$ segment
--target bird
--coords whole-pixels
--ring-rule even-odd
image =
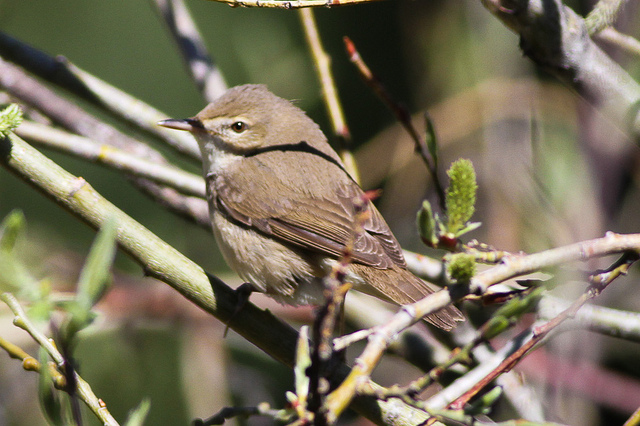
[[[227,264],[256,291],[265,293],[280,303],[292,305],[318,305],[324,302],[323,281],[351,239],[351,261],[347,267],[346,281],[356,290],[398,305],[413,303],[434,292],[437,288],[408,271],[402,249],[381,214],[370,200],[365,201],[369,214],[363,224],[363,232],[354,235],[356,212],[354,200],[365,193],[352,177],[318,125],[306,113],[291,102],[270,92],[265,85],[247,84],[229,89],[192,118],[162,120],[158,124],[168,128],[190,132],[196,140],[200,150],[212,228],[216,241]],[[424,318],[442,330],[449,330],[465,318],[455,306],[447,307]]]

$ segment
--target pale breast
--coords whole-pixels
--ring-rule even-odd
[[[324,273],[317,268],[313,267],[308,258],[298,250],[287,247],[274,240],[255,231],[235,224],[214,209],[211,216],[216,241],[228,265],[243,279],[251,283],[257,290],[268,294],[280,303],[295,305],[317,304],[322,302],[322,285],[318,277]]]

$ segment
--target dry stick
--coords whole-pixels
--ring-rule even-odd
[[[103,108],[117,117],[129,121],[144,130],[159,137],[178,152],[188,157],[199,161],[200,153],[198,146],[192,136],[186,133],[176,132],[157,126],[158,121],[168,116],[164,113],[139,100],[72,64],[64,57],[53,57],[20,41],[0,32],[0,56],[22,67],[31,73],[64,89],[79,97]]]
[[[350,60],[357,68],[361,76],[365,82],[385,104],[389,108],[412,138],[415,144],[415,149],[419,154],[423,160],[430,174],[433,181],[442,211],[445,211],[445,199],[444,190],[440,182],[434,160],[430,153],[426,143],[412,124],[410,114],[404,107],[394,100],[387,90],[369,68],[361,57],[354,44],[348,37],[344,37],[345,46]]]
[[[371,3],[378,0],[209,0],[217,2],[225,3],[233,7],[255,7],[270,8],[291,9],[315,7],[325,7],[330,8],[336,6],[352,5],[357,4]]]
[[[514,352],[508,357],[495,369],[488,375],[477,383],[468,391],[454,402],[449,405],[449,409],[462,409],[469,400],[501,374],[510,370],[538,343],[566,319],[574,315],[582,305],[596,295],[588,292],[573,302],[571,306],[549,322],[535,329],[533,333],[532,338]]]
[[[221,96],[227,89],[227,85],[221,72],[208,53],[203,39],[183,0],[153,0],[156,6],[176,43],[192,78],[206,101],[211,102]]]
[[[95,229],[99,228],[108,218],[114,217],[118,224],[117,239],[119,247],[143,267],[146,274],[167,283],[196,305],[225,323],[235,314],[238,303],[236,292],[216,277],[205,273],[201,268],[120,210],[99,194],[83,179],[71,175],[12,133],[8,138],[0,139],[0,164],[30,184]],[[267,311],[263,311],[248,301],[234,317],[230,327],[275,359],[290,367],[294,364],[297,332]],[[384,417],[393,414],[401,424],[407,424],[416,417],[424,420],[425,416],[411,407],[392,404],[369,397],[354,399],[352,407],[366,417],[377,423],[382,423]],[[350,373],[346,365],[338,365],[331,381],[341,382]]]
[[[342,107],[337,92],[334,79],[331,70],[331,59],[324,49],[322,43],[312,9],[300,9],[299,15],[304,29],[307,42],[313,58],[317,75],[321,85],[326,108],[333,128],[333,132],[336,136],[340,144],[339,153],[342,160],[345,164],[346,169],[356,182],[360,182],[359,172],[354,158],[351,152],[351,135],[345,119]]]
[[[568,330],[575,329],[585,329],[597,333],[608,336],[620,338],[632,342],[640,343],[640,313],[636,312],[632,312],[592,305],[586,305],[576,315],[569,324],[565,324],[564,329]],[[538,307],[538,313],[541,318],[552,318],[568,307],[570,303],[563,299],[547,295],[542,298]]]

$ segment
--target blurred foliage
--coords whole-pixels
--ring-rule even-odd
[[[355,142],[364,188],[385,188],[379,206],[404,247],[428,252],[416,232],[415,215],[426,198],[436,205],[424,165],[413,153],[413,144],[374,95],[361,82],[345,56],[341,38],[347,34],[395,98],[403,100],[416,115],[416,128],[424,128],[423,109],[428,108],[439,144],[439,165],[447,165],[459,157],[470,158],[476,168],[479,189],[474,219],[484,224],[470,236],[502,249],[534,251],[602,235],[607,230],[634,232],[640,230],[637,151],[624,135],[565,88],[537,70],[520,52],[517,38],[474,1],[397,1],[376,2],[365,6],[316,11],[326,50],[331,54],[338,88]],[[109,316],[81,332],[76,353],[81,373],[120,421],[146,397],[151,403],[147,424],[186,424],[194,417],[205,417],[231,402],[247,406],[265,400],[282,407],[284,391],[293,389],[292,374],[234,336],[221,343],[222,330],[181,305],[177,293],[162,294],[155,284],[141,282],[141,269],[119,254],[114,285],[101,309]],[[149,2],[119,2],[81,1],[47,2],[24,0],[0,2],[0,29],[51,54],[65,56],[84,69],[166,112],[168,117],[190,117],[204,105],[186,73],[174,45]],[[265,82],[277,95],[296,100],[325,130],[329,128],[296,12],[234,8],[202,0],[187,2],[212,53],[230,85]],[[0,218],[19,207],[31,225],[16,249],[32,277],[51,276],[54,289],[72,291],[95,233],[20,181],[0,169]],[[55,153],[47,152],[59,165],[84,178],[111,201],[208,270],[221,275],[227,271],[210,234],[174,217],[137,192],[119,174]],[[638,346],[596,335],[567,334],[547,346],[548,351],[568,359],[608,365],[638,382]],[[12,360],[0,361],[0,424],[23,425],[46,424],[34,400],[36,380]],[[593,400],[587,391],[558,390],[548,408],[554,416],[581,425],[610,424],[611,418],[627,418],[629,408]],[[636,272],[607,289],[599,303],[640,312]],[[629,4],[619,25],[628,33],[639,34],[638,6]],[[20,336],[22,346],[34,352],[28,340],[16,333],[3,306],[1,335]],[[640,79],[640,61],[617,53],[617,57],[636,79]],[[536,377],[543,395],[552,385]],[[568,286],[560,291],[570,298],[574,287]],[[201,372],[197,378],[186,379],[192,369]],[[587,6],[571,3],[580,13]]]

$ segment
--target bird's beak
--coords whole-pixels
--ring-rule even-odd
[[[187,119],[168,119],[159,121],[157,124],[161,126],[169,128],[178,130],[182,130],[192,132],[203,129],[202,123],[198,120],[194,118],[189,118]]]

